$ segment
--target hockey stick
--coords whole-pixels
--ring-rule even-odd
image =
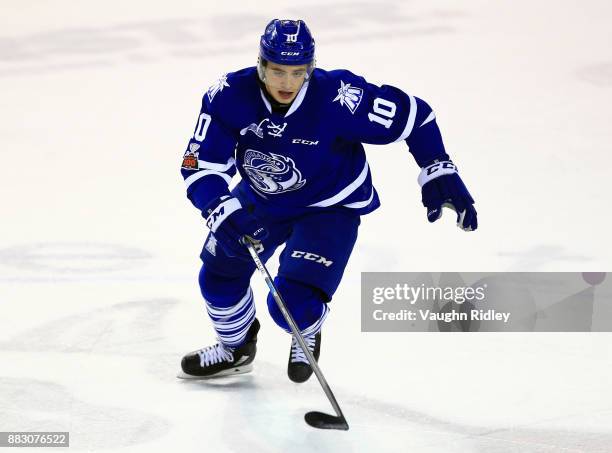
[[[287,309],[285,303],[277,289],[267,269],[259,257],[252,242],[245,237],[241,242],[247,247],[250,254],[258,269],[264,278],[270,291],[286,321],[289,325],[293,334],[306,356],[308,361],[319,381],[326,395],[337,415],[335,416],[316,411],[312,411],[305,414],[305,420],[310,426],[323,429],[329,429],[348,430],[349,426],[334,395],[315,359],[312,353],[307,346],[304,339],[293,318]]]

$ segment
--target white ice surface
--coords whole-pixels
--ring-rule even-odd
[[[295,2],[131,2],[3,0],[0,13],[0,431],[71,431],[71,451],[278,452],[545,452],[612,451],[612,347],[607,333],[563,334],[377,334],[360,332],[359,276],[364,271],[607,271],[612,259],[608,202],[611,193],[612,5],[605,1],[529,1]],[[198,255],[205,233],[203,222],[186,198],[177,165],[193,127],[203,91],[222,73],[255,63],[258,35],[271,17],[304,17],[318,40],[318,65],[326,69],[346,67],[374,82],[394,84],[432,103],[447,146],[476,200],[481,228],[469,235],[456,228],[451,214],[432,226],[426,220],[416,179],[418,169],[403,144],[367,148],[383,207],[363,220],[359,241],[325,326],[321,365],[352,426],[349,432],[316,431],[301,421],[305,411],[330,409],[315,379],[299,387],[288,381],[285,371],[290,339],[271,322],[265,310],[265,288],[256,275],[253,281],[262,328],[254,373],[212,382],[183,382],[174,378],[183,353],[214,341],[197,287]]]

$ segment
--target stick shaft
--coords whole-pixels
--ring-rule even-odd
[[[318,364],[312,353],[306,344],[304,339],[291,314],[287,309],[285,303],[277,289],[267,269],[259,257],[252,243],[248,240],[244,242],[250,254],[258,269],[262,275],[272,295],[285,319],[289,325],[294,336],[307,357],[307,359],[333,408],[338,416],[345,420],[345,418],[337,401]]]

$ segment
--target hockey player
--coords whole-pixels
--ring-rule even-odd
[[[284,243],[276,284],[315,358],[320,358],[321,329],[355,243],[361,216],[370,213],[380,205],[362,143],[383,144],[405,141],[421,170],[418,181],[422,188],[422,199],[430,223],[440,218],[444,205],[453,208],[457,214],[457,225],[465,231],[476,230],[477,218],[472,199],[445,150],[433,111],[426,102],[389,85],[377,86],[346,70],[326,71],[315,67],[315,43],[304,21],[274,19],[267,25],[261,38],[258,65],[223,75],[204,95],[196,127],[183,158],[182,169],[189,199],[202,213],[210,230],[201,254],[203,264],[199,276],[201,291],[219,343],[185,355],[182,361],[183,378],[201,378],[249,371],[255,355],[258,327],[250,282],[255,266],[241,240],[245,235],[257,244],[260,256],[264,262]],[[288,376],[294,382],[306,382],[312,372],[304,353],[293,338],[290,349]],[[269,314],[282,329],[291,332],[273,298],[268,296]],[[227,186],[237,170],[242,179],[231,192]]]

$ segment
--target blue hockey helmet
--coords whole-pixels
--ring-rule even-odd
[[[305,22],[301,20],[285,20],[273,19],[266,27],[260,41],[260,64],[263,60],[285,65],[309,65],[309,74],[314,66],[315,56],[315,42]]]

